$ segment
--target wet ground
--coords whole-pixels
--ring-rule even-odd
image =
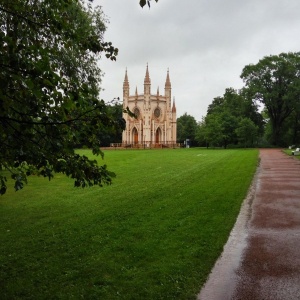
[[[260,164],[249,194],[242,207],[239,216],[222,255],[216,264],[206,284],[198,296],[198,300],[300,300],[300,160],[285,154],[279,149],[260,149]]]

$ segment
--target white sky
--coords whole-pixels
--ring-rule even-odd
[[[142,9],[139,5],[139,0],[94,0],[94,3],[100,5],[110,22],[105,36],[105,41],[111,41],[115,47],[119,48],[119,54],[116,63],[103,57],[99,65],[105,74],[103,78],[101,98],[107,101],[111,100],[115,97],[122,99],[122,90],[125,71],[127,66],[130,89],[130,94],[134,94],[136,86],[139,93],[143,93],[143,86],[147,62],[151,81],[151,92],[155,95],[159,86],[160,94],[164,94],[164,86],[168,67],[170,72],[170,79],[172,86],[172,96],[175,96],[178,118],[186,112],[198,121],[206,114],[208,105],[212,102],[215,97],[223,95],[226,88],[240,89],[243,85],[240,75],[244,66],[250,64],[255,64],[264,56],[275,55],[285,52],[300,52],[300,0],[176,0],[166,0],[152,1],[150,10],[146,6]]]

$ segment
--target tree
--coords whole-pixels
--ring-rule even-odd
[[[258,111],[258,106],[256,102],[254,102],[252,98],[247,89],[244,88],[238,91],[231,88],[227,88],[223,96],[214,98],[213,102],[208,106],[207,114],[216,113],[220,113],[226,111],[232,115],[238,118],[245,117],[250,118],[258,127],[263,127],[263,119],[261,115]]]
[[[195,142],[195,138],[197,127],[197,123],[194,117],[189,115],[186,112],[185,114],[178,118],[177,119],[177,140],[182,143],[183,142],[187,139],[189,139],[193,142]]]
[[[228,144],[237,144],[238,142],[236,130],[240,121],[246,118],[250,119],[253,123],[261,129],[261,134],[263,131],[263,119],[258,111],[258,107],[252,100],[244,89],[237,91],[232,88],[227,88],[223,96],[214,98],[213,102],[209,105],[205,121],[206,139],[210,144],[222,146],[226,148]],[[218,132],[214,131],[218,130]]]
[[[101,54],[115,61],[118,50],[109,43],[102,41],[105,28],[105,20],[100,7],[95,8],[81,0],[15,0],[13,1],[2,1],[0,5],[0,145],[0,170],[7,169],[15,181],[15,190],[21,189],[29,174],[36,174],[51,178],[54,172],[61,172],[75,179],[75,186],[84,186],[110,184],[114,173],[108,171],[106,166],[98,166],[97,162],[74,152],[75,145],[81,144],[91,148],[94,154],[104,156],[100,149],[98,132],[105,128],[123,129],[125,125],[124,119],[116,119],[109,112],[106,104],[98,99],[101,72],[97,64]],[[0,194],[5,194],[7,177],[2,174],[0,176]]]
[[[102,147],[106,147],[110,146],[111,143],[122,143],[122,134],[123,130],[122,126],[114,127],[110,127],[104,126],[104,127],[100,129],[97,133],[101,148]],[[112,103],[107,106],[107,113],[112,120],[119,121],[120,123],[124,122],[122,115],[123,115],[123,105],[118,103]]]
[[[268,56],[263,58],[255,65],[247,65],[243,70],[241,76],[245,83],[249,93],[252,95],[252,99],[258,101],[264,105],[267,110],[271,125],[272,131],[272,143],[275,145],[282,145],[282,136],[284,123],[287,119],[300,105],[300,52],[295,53],[282,53],[278,55]]]
[[[243,98],[243,102],[242,109],[240,116],[242,118],[247,118],[251,120],[255,125],[258,129],[258,136],[262,137],[264,133],[265,126],[265,122],[264,118],[262,114],[259,110],[260,110],[260,108],[257,102],[253,100],[252,96],[248,89],[246,88],[242,88],[239,93]]]
[[[213,102],[208,107],[207,114],[216,113],[218,113],[226,111],[235,116],[240,116],[243,112],[244,114],[244,104],[245,100],[243,96],[238,93],[237,91],[232,88],[227,88],[223,96],[214,98]]]
[[[198,121],[195,137],[195,139],[199,147],[200,146],[204,146],[208,147],[208,142],[206,136],[206,128],[205,117],[202,117],[202,119],[199,123]]]
[[[212,113],[214,114],[208,114],[205,118],[205,123],[201,125],[203,133],[207,145],[214,146],[220,146],[222,143],[222,130],[220,114],[216,113]],[[199,131],[198,133],[198,138],[199,136]]]
[[[254,142],[257,137],[258,133],[258,126],[255,125],[253,121],[248,118],[243,118],[239,123],[237,129],[236,127],[235,131],[239,140],[244,146],[245,147],[254,145]]]
[[[298,109],[299,110],[295,110],[287,119],[284,125],[284,132],[286,132],[286,134],[284,136],[284,141],[286,145],[299,145],[300,143],[300,110]]]
[[[238,120],[237,118],[226,111],[220,112],[207,115],[205,120],[205,124],[206,139],[208,143],[214,146],[222,146],[227,149],[228,144],[232,143],[232,144],[236,142],[236,137],[235,130],[237,126]]]

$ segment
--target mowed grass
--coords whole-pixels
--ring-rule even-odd
[[[14,192],[11,185],[6,195],[0,197],[0,291],[1,299],[183,299],[195,299],[220,253],[234,224],[242,202],[246,195],[257,166],[258,150],[212,150],[192,148],[186,149],[105,151],[105,163],[118,174],[112,185],[101,188],[95,187],[84,189],[73,188],[73,181],[58,173],[50,183],[47,179],[36,177],[29,177],[29,183],[22,191]],[[79,152],[92,157],[91,152],[86,149]]]
[[[283,152],[286,153],[286,154],[296,158],[297,159],[299,159],[300,161],[300,155],[293,156],[292,153],[292,151],[296,150],[294,149],[283,149]]]

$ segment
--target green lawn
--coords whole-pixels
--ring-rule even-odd
[[[105,161],[111,171],[115,171],[117,175],[111,186],[95,187],[84,189],[73,188],[73,181],[58,173],[50,183],[47,179],[36,177],[29,177],[29,182],[22,191],[14,192],[11,185],[6,195],[0,197],[0,291],[1,299],[163,299],[195,299],[221,251],[236,218],[257,166],[258,158],[258,150],[212,150],[192,148],[190,149],[105,151]],[[80,151],[91,157],[91,152],[87,150]]]

